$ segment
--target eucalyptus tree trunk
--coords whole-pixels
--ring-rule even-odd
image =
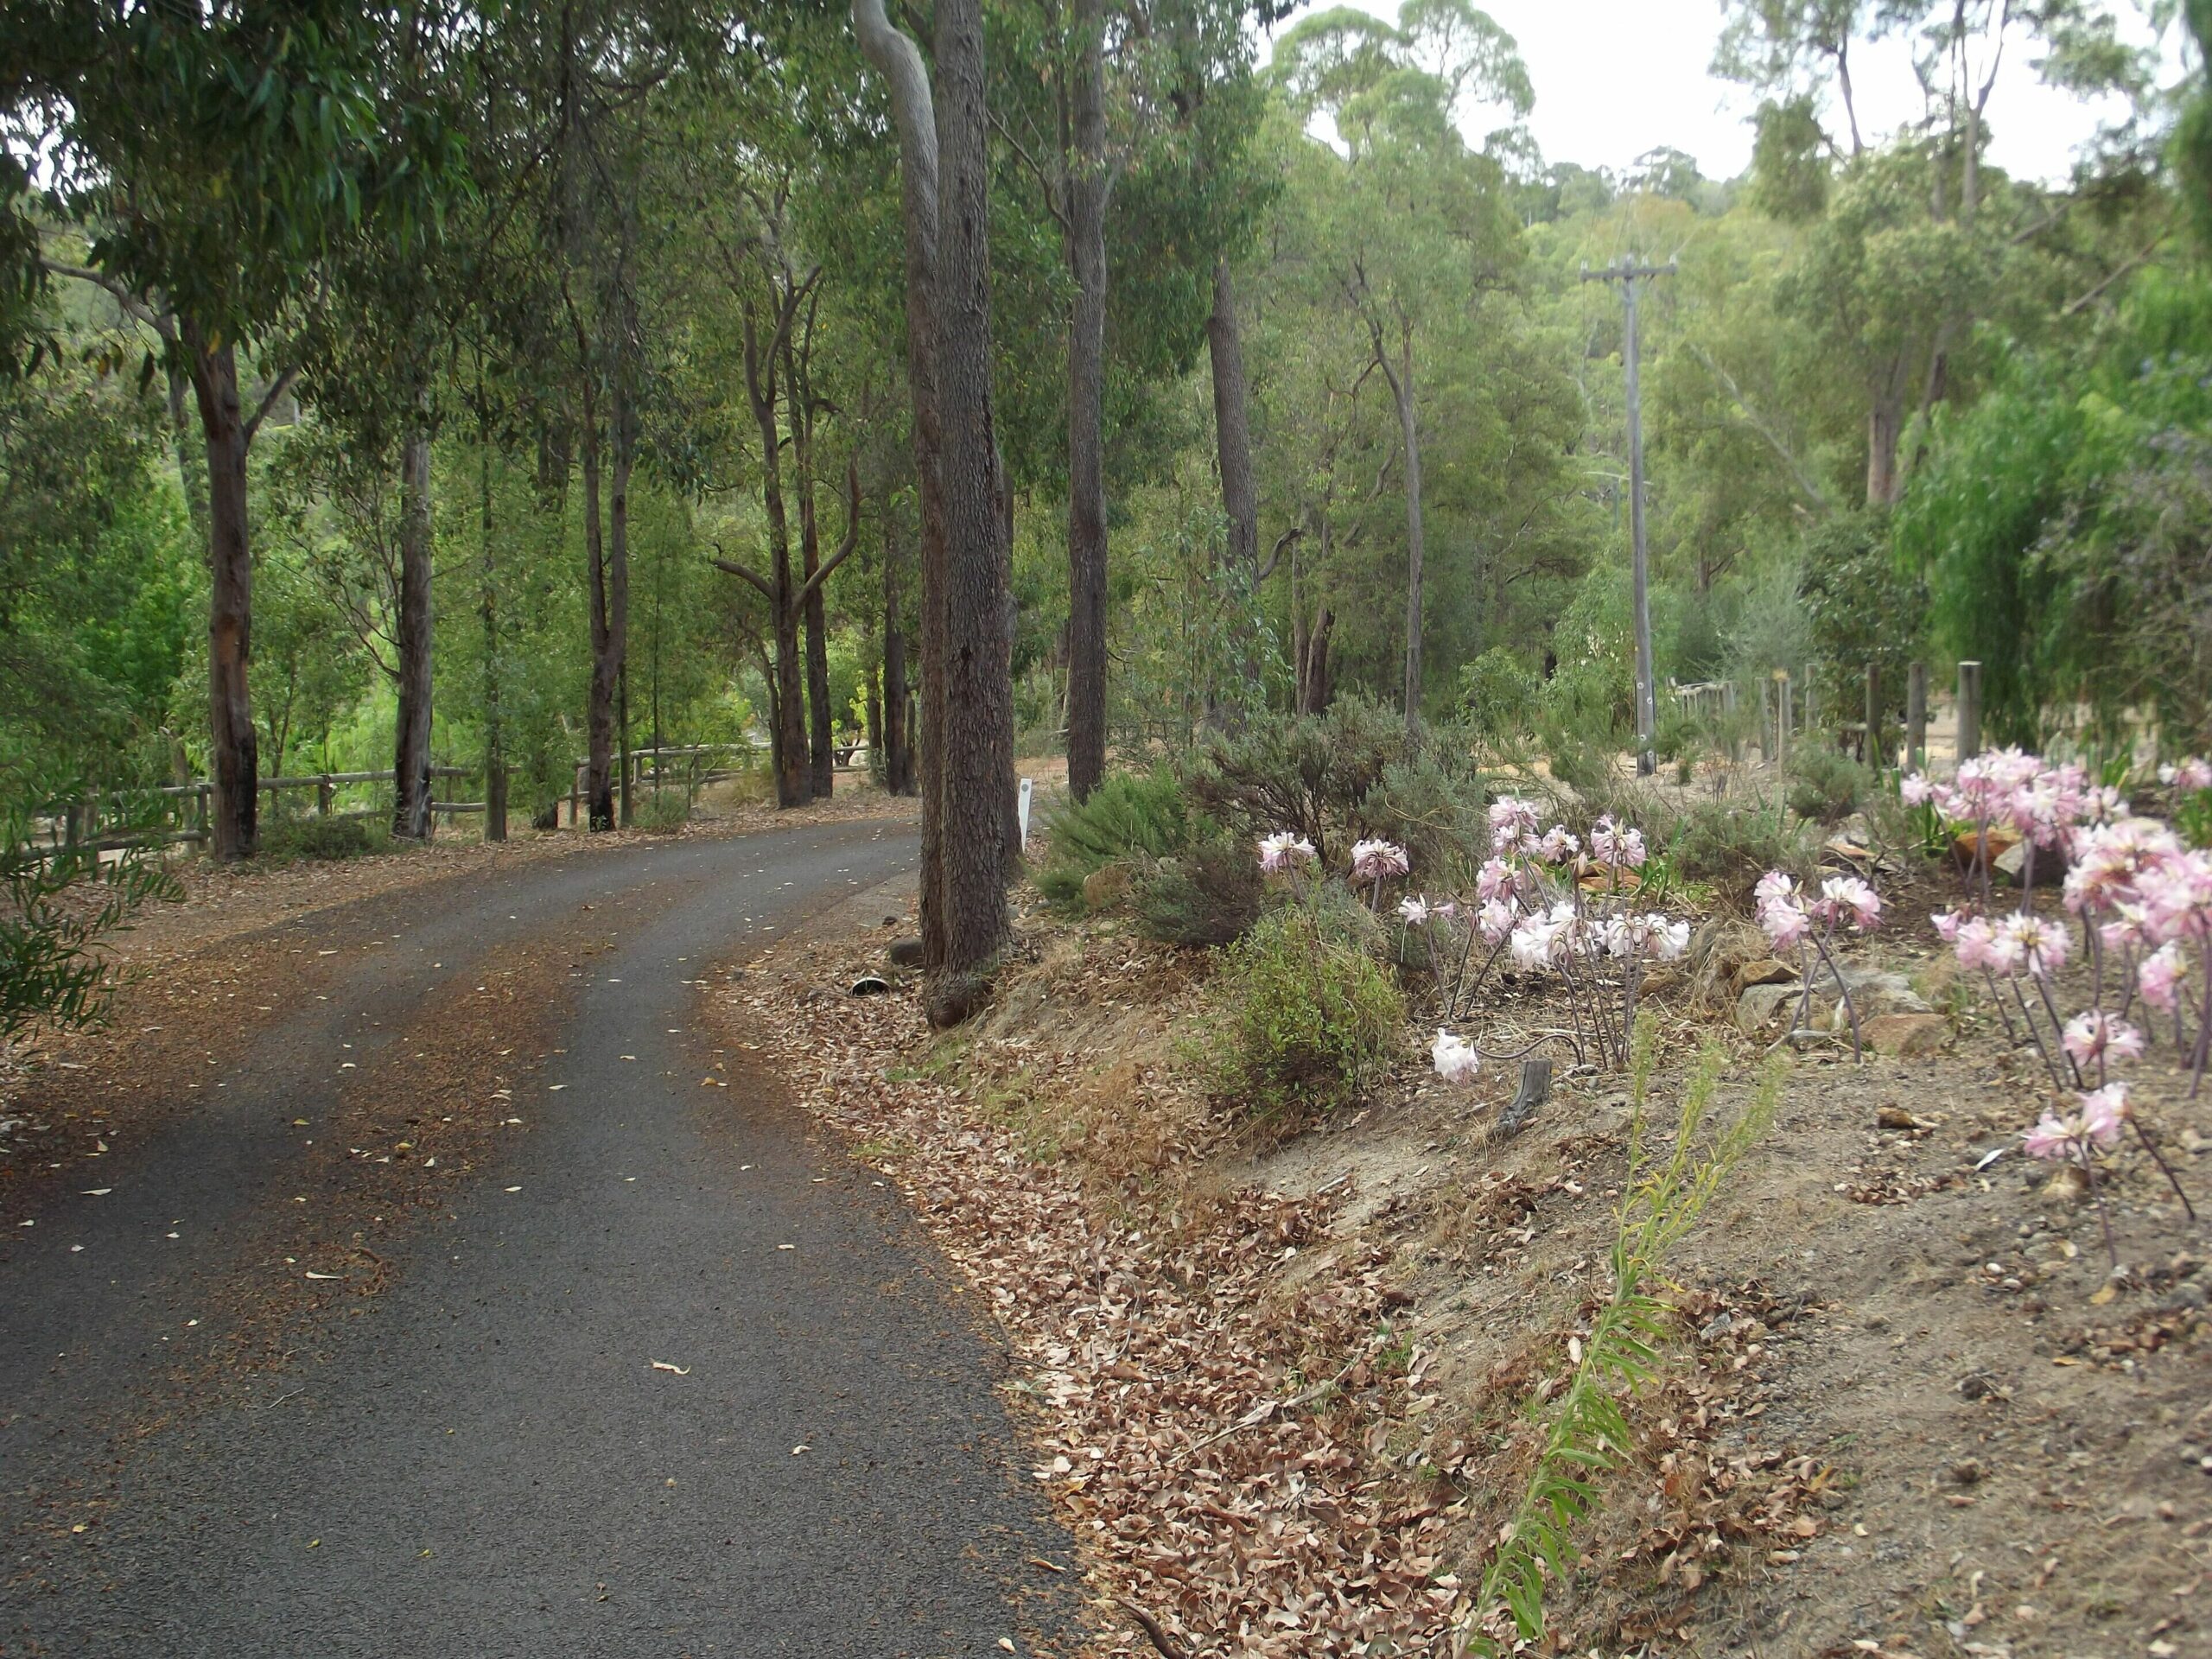
[[[595,410],[586,397],[581,454],[588,576],[588,598],[592,661],[587,702],[586,816],[592,831],[609,830],[616,827],[613,785],[614,707],[618,666],[606,543],[601,512],[601,445]]]
[[[1900,496],[1902,482],[1898,455],[1904,425],[1904,413],[1903,389],[1893,383],[1902,372],[1901,365],[1891,385],[1878,391],[1870,407],[1867,430],[1868,455],[1866,499],[1869,506],[1894,505]]]
[[[912,794],[916,788],[907,683],[906,643],[903,625],[899,577],[901,553],[897,530],[887,504],[884,513],[883,635],[880,728],[884,747],[884,787],[893,795]]]
[[[226,340],[215,344],[188,318],[181,325],[206,449],[210,574],[209,649],[210,734],[213,796],[209,829],[211,854],[220,861],[249,858],[256,849],[257,827],[257,739],[247,684],[251,648],[251,565],[248,530],[246,459],[249,434],[241,407],[234,346]]]
[[[168,410],[179,482],[185,502],[189,526],[194,540],[205,543],[210,532],[205,449],[201,434],[194,430],[186,407],[186,394],[191,385],[190,376],[172,365],[167,374]]]
[[[484,761],[486,841],[501,842],[506,839],[507,784],[505,759],[499,647],[492,455],[486,422],[479,430],[479,474],[481,535],[480,612],[482,633],[482,695],[485,717]]]
[[[1068,783],[1075,800],[1084,800],[1103,779],[1106,746],[1108,547],[1103,462],[1103,391],[1108,280],[1103,227],[1110,183],[1105,151],[1102,0],[1073,0],[1072,23],[1078,38],[1071,110],[1074,149],[1066,179],[1067,251],[1075,288],[1068,338],[1070,495],[1067,525],[1070,582],[1067,679]]]
[[[608,598],[614,699],[613,728],[619,749],[620,822],[625,828],[632,823],[634,810],[627,696],[628,501],[634,461],[635,429],[625,388],[618,378],[612,397],[613,486],[609,505],[608,547]]]
[[[852,0],[855,33],[865,57],[886,79],[899,139],[909,383],[920,522],[920,658],[922,699],[918,785],[921,797],[920,920],[924,965],[932,970],[943,966],[949,954],[943,815],[946,626],[944,608],[947,532],[941,463],[943,435],[937,386],[938,318],[938,145],[931,84],[918,46],[887,22],[881,0]]]
[[[431,582],[432,550],[431,445],[428,430],[416,424],[403,435],[401,448],[401,514],[398,539],[400,575],[395,646],[397,702],[394,749],[395,801],[391,831],[399,839],[428,840],[433,833],[431,805],[432,657],[433,625]]]
[[[1207,325],[1216,425],[1217,465],[1227,527],[1229,559],[1242,569],[1257,570],[1257,493],[1250,448],[1248,381],[1241,349],[1241,337],[1230,271],[1225,259],[1217,263],[1213,277],[1213,301]]]
[[[816,582],[821,558],[815,485],[814,427],[805,381],[798,372],[786,372],[786,401],[799,499],[801,568],[806,587],[803,607],[810,796],[825,799],[833,793],[835,763],[827,650],[826,603],[822,583]],[[787,371],[796,368],[787,353]]]
[[[1402,432],[1408,531],[1408,584],[1404,698],[1405,722],[1409,732],[1419,725],[1422,677],[1421,645],[1422,642],[1424,541],[1421,495],[1421,465],[1414,397],[1414,367],[1410,329],[1402,331],[1400,360],[1394,368],[1378,345],[1377,356],[1393,393]]]
[[[777,413],[779,343],[772,339],[763,350],[749,312],[745,323],[745,361],[748,397],[760,436],[762,503],[768,531],[769,570],[766,573],[775,645],[772,754],[779,809],[804,805],[810,798],[799,636],[799,611],[793,602],[795,591],[789,525],[781,473],[782,441]]]
[[[930,1015],[938,1023],[954,1023],[973,1010],[982,975],[1005,940],[1014,775],[1008,614],[1009,545],[993,406],[988,227],[988,157],[984,45],[981,0],[938,0],[935,58],[942,94],[937,111],[941,187],[938,247],[936,391],[942,442],[939,460],[946,534],[942,606],[942,702],[958,716],[932,728],[929,737],[938,755],[946,955]]]

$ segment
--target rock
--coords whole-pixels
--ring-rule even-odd
[[[1842,971],[1852,995],[1863,1033],[1872,1019],[1886,1014],[1928,1014],[1933,1012],[1902,976],[1847,965]],[[1796,983],[1764,983],[1748,985],[1737,998],[1736,1024],[1745,1035],[1759,1035],[1777,1023],[1788,1023],[1804,990]],[[1822,966],[1815,971],[1808,1024],[1821,1031],[1848,1032],[1848,1020],[1837,993],[1834,977]]]
[[[1117,863],[1108,863],[1084,878],[1082,887],[1086,907],[1093,912],[1110,908],[1127,896],[1133,884],[1128,868]]]
[[[1793,984],[1760,984],[1745,988],[1738,998],[1735,1020],[1739,1030],[1748,1036],[1758,1035],[1780,1017],[1787,1017],[1785,1011],[1794,1012],[1800,995],[1799,988]]]
[[[1961,1486],[1969,1486],[1979,1483],[1982,1477],[1982,1469],[1977,1460],[1965,1458],[1953,1464],[1948,1472],[1953,1482]]]
[[[887,951],[887,959],[892,966],[899,968],[910,968],[920,965],[923,955],[923,942],[915,937],[894,940]]]
[[[1935,1122],[1920,1117],[1891,1103],[1878,1108],[1877,1115],[1878,1128],[1892,1131],[1926,1132],[1939,1127]]]
[[[1845,967],[1844,978],[1852,993],[1862,1026],[1872,1018],[1886,1014],[1929,1014],[1933,1010],[1906,978],[1897,974]]]
[[[2003,826],[1993,826],[1980,835],[1971,828],[1955,836],[1952,846],[1953,858],[1961,869],[1971,872],[1978,869],[1982,857],[2001,858],[2005,851],[2018,844],[2020,839],[2017,832]]]
[[[2040,1190],[2044,1197],[2058,1201],[2077,1203],[2087,1198],[2088,1192],[2088,1178],[2078,1164],[2068,1162],[2059,1164]]]
[[[1866,1046],[1877,1052],[1898,1058],[1920,1058],[1937,1052],[1950,1043],[1952,1034],[1947,1020],[1933,1014],[1897,1013],[1877,1015],[1863,1022],[1862,1037]],[[1923,1127],[1916,1121],[1904,1125],[1909,1128]]]
[[[1738,992],[1750,987],[1795,983],[1798,977],[1798,970],[1793,964],[1769,957],[1745,963],[1738,969],[1736,976]]]

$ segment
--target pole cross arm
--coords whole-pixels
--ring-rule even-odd
[[[1677,273],[1677,265],[1673,260],[1661,265],[1639,265],[1624,257],[1618,264],[1592,270],[1585,265],[1580,273],[1581,282],[1618,281],[1655,277]]]

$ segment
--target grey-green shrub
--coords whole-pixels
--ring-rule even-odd
[[[1222,945],[1236,939],[1253,925],[1260,913],[1264,887],[1255,855],[1244,843],[1217,840],[1195,844],[1176,857],[1152,863],[1140,873],[1135,883],[1135,905],[1141,930],[1153,938],[1186,947]]]
[[[1808,744],[1797,749],[1790,757],[1786,800],[1789,808],[1802,817],[1824,824],[1835,824],[1849,816],[1874,783],[1873,775],[1851,758],[1836,751]]]

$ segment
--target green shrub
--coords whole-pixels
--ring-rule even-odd
[[[391,850],[392,838],[383,819],[366,817],[314,817],[277,820],[263,824],[258,839],[257,857],[269,864],[296,861],[334,861]]]
[[[2212,847],[2212,790],[2188,791],[2177,799],[2173,818],[2175,828],[2189,846],[2200,849]]]
[[[654,833],[672,833],[681,830],[690,819],[691,804],[688,791],[678,789],[650,791],[642,795],[634,813],[636,827]]]
[[[1874,781],[1872,772],[1840,752],[1808,744],[1796,750],[1789,758],[1787,804],[1802,818],[1831,826],[1849,817]]]
[[[1271,912],[1229,951],[1227,965],[1217,982],[1224,1000],[1217,1068],[1217,1086],[1266,1113],[1322,1114],[1357,1100],[1375,1071],[1390,1058],[1406,1012],[1401,996],[1381,966],[1368,954],[1329,935],[1307,910],[1291,906]]]
[[[1484,734],[1494,739],[1520,734],[1530,726],[1542,682],[1519,652],[1506,645],[1493,646],[1462,666],[1459,675],[1459,702]]]
[[[1752,887],[1766,871],[1779,868],[1802,874],[1808,874],[1815,862],[1813,838],[1802,823],[1793,823],[1777,803],[1727,798],[1699,800],[1684,811],[1666,847],[1666,858],[1679,880],[1708,884],[1740,906],[1748,906]]]
[[[1185,947],[1224,945],[1243,935],[1258,919],[1264,887],[1255,854],[1242,842],[1215,841],[1197,844],[1180,855],[1152,864],[1139,878],[1135,890],[1135,908],[1141,930],[1151,938]]]
[[[97,853],[74,850],[41,857],[31,849],[32,823],[29,811],[11,803],[0,807],[0,1049],[37,1026],[66,1031],[99,1023],[106,1011],[116,982],[97,947],[105,934],[121,925],[149,901],[181,899],[182,888],[156,854],[134,849],[104,865]]]
[[[1065,907],[1080,903],[1084,880],[1109,862],[1139,854],[1157,860],[1179,852],[1191,840],[1191,823],[1180,781],[1164,766],[1147,772],[1110,773],[1084,803],[1065,802],[1048,818],[1049,850],[1036,880],[1049,901]]]

